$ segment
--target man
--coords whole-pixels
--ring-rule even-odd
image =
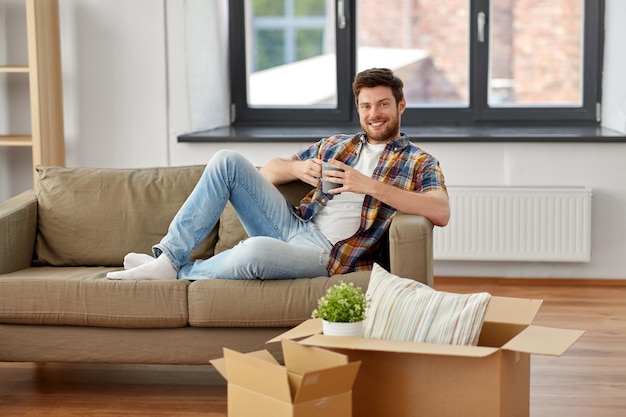
[[[125,270],[106,274],[109,279],[194,279],[214,278],[237,279],[280,279],[325,276],[372,268],[379,242],[397,211],[425,216],[435,225],[446,226],[450,213],[444,178],[437,160],[412,144],[406,135],[400,133],[400,118],[406,107],[402,81],[387,69],[375,68],[358,73],[352,85],[363,132],[355,135],[337,135],[325,138],[287,159],[275,158],[259,170],[239,154],[231,151],[220,151],[209,161],[200,180],[171,223],[167,234],[153,249],[153,255],[130,253],[124,259]],[[233,248],[208,259],[189,262],[189,255],[214,227],[227,202],[231,202],[250,237]],[[274,185],[301,180],[315,187],[296,209],[287,202]],[[325,193],[320,184],[322,180],[342,185]],[[327,162],[343,171],[322,170],[322,162]]]

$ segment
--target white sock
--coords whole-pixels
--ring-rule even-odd
[[[155,260],[155,258],[148,254],[136,253],[128,253],[124,258],[124,269],[129,270]]]
[[[177,279],[177,272],[167,257],[162,253],[159,257],[149,262],[129,270],[112,272],[107,273],[107,278],[115,280],[172,280]]]

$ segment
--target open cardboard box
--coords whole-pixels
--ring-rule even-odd
[[[229,417],[352,417],[352,395],[351,390],[360,366],[360,362],[349,362],[348,356],[322,349],[300,345],[290,340],[282,340],[282,346],[285,363],[284,367],[266,350],[242,354],[224,347],[224,357],[210,361],[228,382],[227,404]]]
[[[493,296],[489,302],[478,346],[459,346],[321,335],[321,319],[309,320],[268,342],[274,342],[285,339],[298,339],[301,345],[321,347],[348,356],[351,361],[361,361],[361,367],[353,388],[354,417],[461,417],[528,417],[530,397],[530,354],[561,356],[583,335],[584,331],[542,327],[532,324],[543,300],[497,297]]]

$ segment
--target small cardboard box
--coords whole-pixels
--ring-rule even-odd
[[[359,369],[360,362],[349,362],[347,356],[322,349],[300,345],[290,340],[283,340],[282,344],[285,366],[282,365],[266,350],[243,354],[224,347],[224,357],[210,362],[227,381],[227,408],[229,417],[352,417],[352,387]]]
[[[492,297],[488,306],[478,346],[458,346],[321,335],[321,320],[309,320],[267,343],[285,339],[300,339],[299,344],[319,347],[347,355],[351,361],[361,361],[361,367],[353,389],[353,408],[355,417],[523,417],[529,417],[530,389],[530,354],[536,354],[560,356],[581,337],[584,331],[542,327],[531,325],[542,303],[541,300],[498,297]]]

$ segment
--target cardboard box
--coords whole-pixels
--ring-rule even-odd
[[[349,362],[347,356],[322,349],[300,345],[290,340],[283,340],[282,345],[285,363],[283,367],[267,350],[243,354],[224,347],[224,357],[211,362],[227,381],[227,408],[229,417],[352,417],[352,395],[351,390],[360,366],[360,362]]]
[[[528,417],[530,397],[530,354],[561,356],[581,337],[584,331],[542,327],[531,325],[542,303],[542,300],[497,297],[492,297],[488,306],[478,346],[459,346],[331,336],[321,335],[321,320],[310,320],[267,343],[285,339],[299,339],[299,344],[319,347],[347,355],[351,361],[361,361],[361,367],[353,389],[354,417]]]

